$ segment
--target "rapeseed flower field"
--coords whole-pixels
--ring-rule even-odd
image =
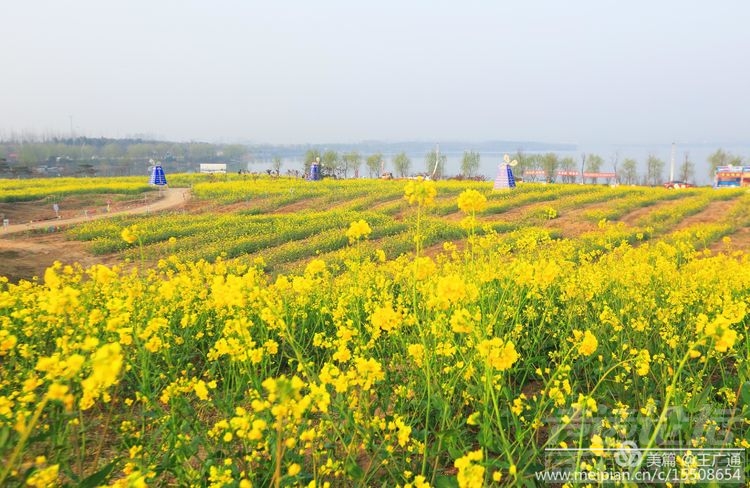
[[[389,181],[287,182],[269,179],[204,182],[184,176],[196,197],[238,206],[233,213],[166,214],[122,217],[87,223],[68,230],[69,237],[89,242],[94,252],[124,254],[121,266],[54,264],[40,279],[12,283],[0,277],[0,486],[402,486],[535,486],[553,448],[586,453],[573,460],[581,470],[613,462],[622,448],[750,449],[750,340],[750,255],[733,245],[731,235],[749,224],[750,197],[745,192],[692,189],[683,193],[658,189],[525,184],[512,192],[492,192],[490,184],[473,182]],[[712,205],[722,205],[722,215],[709,224],[689,219]],[[305,211],[279,212],[308,198],[317,203]],[[620,218],[651,206],[630,222]],[[573,234],[565,218],[579,222]]]

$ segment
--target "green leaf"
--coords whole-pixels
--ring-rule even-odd
[[[95,473],[82,480],[78,486],[81,488],[94,488],[103,484],[107,479],[119,461],[119,459],[117,459],[106,465],[101,469]]]
[[[4,447],[10,435],[10,430],[9,426],[4,428],[0,429],[0,448]]]
[[[439,475],[435,480],[435,488],[458,488],[458,482],[456,476],[451,476]]]
[[[364,471],[355,461],[350,459],[346,462],[345,469],[348,475],[352,477],[355,480],[360,480],[364,475]]]
[[[740,395],[741,403],[746,405],[750,405],[750,381],[745,381],[741,387],[740,391]]]

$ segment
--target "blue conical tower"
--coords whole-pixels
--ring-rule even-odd
[[[150,178],[149,183],[152,185],[163,186],[167,185],[167,183],[164,171],[160,164],[156,164],[153,168]]]

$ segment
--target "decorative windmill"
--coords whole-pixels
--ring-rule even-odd
[[[311,181],[318,181],[322,179],[322,176],[320,166],[320,158],[316,156],[316,161],[311,164],[310,173],[307,179]]]
[[[160,162],[154,163],[152,159],[150,162],[154,164],[151,175],[149,180],[149,184],[158,186],[161,189],[168,184],[165,175],[165,174]]]
[[[499,164],[497,176],[495,180],[493,190],[509,190],[516,187],[515,179],[511,168],[515,166],[519,163],[515,159],[511,161],[509,156],[505,154],[503,159],[503,163]]]

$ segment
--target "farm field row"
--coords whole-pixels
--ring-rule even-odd
[[[183,260],[239,259],[249,263],[262,258],[268,271],[302,269],[311,256],[347,249],[343,231],[350,221],[362,218],[371,222],[374,232],[367,246],[370,253],[380,248],[390,259],[412,248],[410,232],[416,223],[403,196],[404,182],[375,180],[306,182],[301,180],[236,178],[228,181],[197,182],[192,185],[193,199],[213,204],[210,209],[199,213],[185,212],[126,217],[94,222],[72,229],[69,236],[90,243],[90,250],[98,255],[123,251],[130,261],[145,259],[153,263],[165,256],[174,255]],[[678,191],[646,188],[567,185],[525,185],[511,192],[492,192],[490,184],[473,182],[442,182],[436,184],[437,194],[434,205],[424,211],[421,224],[425,247],[439,246],[445,241],[463,242],[467,234],[461,224],[462,215],[457,206],[456,195],[468,188],[478,189],[488,199],[486,208],[476,215],[476,233],[496,232],[507,236],[517,230],[534,228],[555,238],[570,237],[585,251],[613,244],[619,238],[627,241],[668,239],[671,231],[688,217],[706,210],[716,201],[728,201],[729,207],[717,215],[711,225],[701,225],[703,232],[693,242],[699,246],[707,246],[747,225],[743,210],[747,205],[744,191],[697,189]],[[139,246],[127,245],[120,237],[121,228],[134,225],[140,228]]]
[[[684,190],[568,185],[522,185],[510,192],[492,192],[491,182],[359,181],[309,181],[233,176],[206,181],[197,175],[174,175],[169,185],[191,187],[192,200],[179,211],[116,217],[71,227],[64,232],[102,257],[122,256],[122,266],[55,264],[38,280],[10,283],[0,277],[0,485],[139,486],[535,486],[551,449],[570,449],[573,471],[613,464],[626,442],[647,453],[652,449],[750,448],[750,378],[747,304],[750,297],[750,260],[737,236],[750,225],[750,194],[743,191]],[[729,474],[745,480],[749,468],[737,465]]]

